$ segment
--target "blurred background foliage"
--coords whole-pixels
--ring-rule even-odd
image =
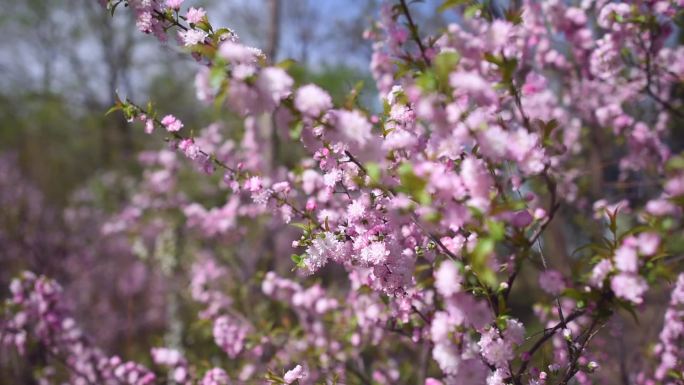
[[[36,183],[48,201],[57,205],[64,205],[75,188],[91,175],[102,170],[136,168],[130,161],[139,150],[161,145],[126,123],[119,114],[104,115],[118,94],[140,103],[153,100],[159,111],[172,112],[183,118],[187,126],[202,127],[220,116],[221,111],[205,108],[196,101],[192,84],[197,65],[172,44],[161,47],[154,38],[138,33],[128,12],[119,12],[112,19],[95,0],[32,0],[20,1],[2,0],[3,15],[0,19],[0,31],[4,37],[0,43],[0,151],[16,151],[24,174]],[[203,0],[191,3],[206,8],[214,24],[231,26],[244,41],[275,55],[276,61],[290,57],[297,62],[295,73],[298,81],[312,81],[326,87],[339,102],[360,81],[364,81],[364,92],[370,96],[374,93],[367,66],[370,56],[370,47],[362,38],[363,29],[367,27],[378,4],[376,0],[324,1],[302,0],[278,0],[274,17],[272,0],[246,1]]]

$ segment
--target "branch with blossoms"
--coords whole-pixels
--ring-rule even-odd
[[[171,36],[201,65],[195,81],[198,98],[237,115],[238,145],[222,136],[218,129],[189,130],[178,117],[120,99],[111,111],[122,111],[128,120],[142,122],[148,135],[162,130],[171,150],[193,161],[205,174],[222,173],[216,192],[227,204],[207,210],[195,201],[180,209],[189,227],[201,229],[200,239],[215,239],[232,232],[231,250],[249,260],[251,245],[241,236],[264,224],[257,218],[270,218],[265,242],[291,222],[301,230],[289,243],[296,252],[273,248],[277,261],[289,253],[297,271],[320,281],[307,286],[267,270],[254,275],[262,292],[243,299],[244,290],[221,291],[219,283],[229,281],[230,270],[204,253],[192,263],[192,299],[204,306],[198,317],[211,328],[213,340],[242,382],[263,378],[272,383],[395,383],[414,378],[429,384],[585,384],[611,377],[598,366],[612,318],[636,313],[648,304],[646,293],[662,281],[679,276],[666,318],[681,324],[681,264],[663,266],[683,251],[684,157],[671,155],[666,138],[679,103],[668,95],[684,79],[683,48],[665,44],[682,9],[676,2],[596,4],[597,16],[587,4],[523,1],[504,12],[478,2],[445,2],[440,8],[459,16],[435,36],[421,37],[418,20],[406,1],[382,3],[379,20],[364,35],[373,42],[371,69],[384,109],[374,114],[363,108],[354,91],[344,105],[334,105],[331,95],[317,84],[300,84],[288,70],[288,63],[271,64],[260,50],[242,44],[233,30],[213,27],[204,9],[192,7],[183,12],[183,0],[108,1],[110,11],[123,4],[133,11],[139,30],[165,41]],[[616,157],[620,181],[637,183],[648,178],[661,181],[636,201],[620,187],[604,189],[605,199],[593,202],[587,184],[604,185],[604,175],[587,175],[594,130],[614,142],[597,156]],[[642,368],[631,375],[657,383],[684,378],[678,330],[668,328],[653,356],[659,368]],[[177,382],[190,381],[199,369],[178,351],[160,347],[151,354],[156,364],[170,368]],[[294,167],[265,162],[264,130],[279,137],[279,142],[303,150]],[[230,373],[219,366],[206,370],[202,384],[226,384]],[[550,228],[573,235],[574,254],[554,245],[558,238]],[[415,355],[428,347],[433,355],[429,365],[415,369]],[[668,66],[675,76],[655,76]],[[655,95],[658,108],[646,102]]]

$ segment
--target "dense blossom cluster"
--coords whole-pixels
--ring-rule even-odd
[[[232,372],[188,359],[176,348],[154,348],[151,359],[178,383],[229,384],[232,377],[243,383],[264,379],[273,383],[398,383],[410,378],[426,384],[591,384],[612,377],[602,372],[602,329],[611,327],[616,314],[647,305],[647,292],[665,280],[677,280],[658,345],[648,355],[659,364],[625,369],[623,376],[634,383],[669,384],[684,380],[682,341],[684,275],[681,271],[684,158],[673,154],[666,142],[683,117],[681,102],[672,97],[684,79],[684,47],[674,44],[675,20],[682,17],[682,1],[579,1],[512,1],[505,13],[480,3],[444,2],[445,12],[464,12],[436,36],[422,36],[405,0],[383,3],[378,22],[365,34],[373,43],[371,70],[379,91],[382,113],[362,108],[354,94],[341,106],[319,85],[302,83],[256,48],[245,46],[230,29],[213,29],[203,8],[184,9],[183,0],[109,0],[107,6],[130,5],[140,30],[164,41],[174,34],[200,65],[195,82],[198,99],[223,106],[240,118],[240,134],[233,137],[218,123],[200,131],[189,130],[179,118],[123,100],[114,106],[151,135],[157,127],[170,142],[170,148],[140,156],[146,175],[131,203],[104,227],[108,234],[153,230],[171,211],[182,218],[181,224],[205,244],[216,242],[251,258],[249,225],[259,224],[272,232],[265,242],[278,261],[288,254],[301,275],[324,280],[305,286],[247,258],[238,260],[249,276],[221,263],[221,256],[199,250],[190,270],[190,291],[217,347],[229,358]],[[82,333],[57,305],[58,288],[52,281],[28,274],[14,284],[2,340],[23,349],[28,338],[35,339],[74,368],[70,378],[114,378],[126,384],[150,384],[156,376],[140,365],[122,362],[84,344]],[[220,181],[211,186],[223,199],[208,208],[180,189],[181,155],[206,174],[220,174]],[[272,144],[286,142],[303,150],[295,165],[279,164]],[[572,232],[574,252],[546,245],[549,228]],[[239,282],[257,279],[261,291],[246,298]],[[522,310],[512,305],[530,289],[536,306]],[[342,288],[324,284],[330,275],[344,278]],[[522,275],[537,277],[532,287],[520,288]],[[265,305],[269,320],[256,317]]]
[[[38,277],[30,273],[24,273],[21,277],[13,280],[10,286],[11,292],[10,304],[16,309],[13,317],[4,321],[2,327],[2,341],[7,344],[14,344],[19,351],[24,351],[28,342],[27,335],[31,336],[56,359],[57,363],[68,367],[72,374],[74,384],[88,384],[92,383],[111,384],[124,383],[134,385],[145,385],[154,383],[155,375],[145,367],[132,361],[124,362],[118,356],[108,357],[90,343],[65,307],[61,287],[53,281],[43,276]],[[46,368],[46,380],[50,380],[51,369]]]
[[[655,375],[656,379],[661,381],[674,373],[682,373],[684,362],[682,362],[684,335],[684,275],[680,275],[677,280],[676,285],[672,292],[669,308],[666,310],[664,322],[664,326],[660,334],[660,341],[655,350],[656,354],[660,356],[660,363],[656,370]]]

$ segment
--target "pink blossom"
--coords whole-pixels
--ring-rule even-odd
[[[177,350],[173,349],[161,348],[152,348],[151,354],[155,363],[159,365],[172,366],[178,365],[181,361],[182,357],[181,353]]]
[[[376,265],[385,262],[389,253],[384,242],[376,241],[378,242],[372,242],[366,246],[362,248],[360,254],[358,258],[363,264],[370,265]]]
[[[517,227],[526,227],[532,223],[533,216],[526,210],[522,210],[524,211],[519,211],[515,213],[511,221],[512,224]]]
[[[659,343],[655,351],[659,355],[660,361],[655,371],[655,377],[659,380],[664,380],[667,376],[668,372],[678,370],[681,366],[682,358],[684,358],[684,349],[682,346],[681,341],[684,336],[684,274],[679,274],[675,286],[672,291],[669,305],[665,313],[663,327],[659,336]]]
[[[227,373],[223,369],[219,368],[212,368],[205,373],[199,385],[230,385],[230,379]]]
[[[438,342],[446,339],[453,326],[453,321],[447,312],[439,311],[434,314],[434,316],[431,325],[430,332],[431,338],[433,342]]]
[[[308,84],[299,88],[295,97],[295,107],[304,114],[311,117],[318,117],[324,112],[332,108],[332,99],[328,93],[316,85],[312,84]]]
[[[219,56],[232,63],[239,64],[254,64],[258,57],[259,51],[238,43],[231,41],[224,41],[219,47]]]
[[[473,157],[468,157],[462,162],[460,175],[471,196],[470,204],[482,210],[486,209],[489,205],[489,193],[493,183],[490,175],[482,161]]]
[[[548,293],[555,296],[559,295],[566,287],[562,274],[556,270],[549,269],[541,273],[539,277],[539,283],[541,288]]]
[[[471,96],[474,98],[480,103],[488,104],[494,102],[497,97],[496,93],[489,83],[483,79],[480,75],[474,72],[453,72],[449,78],[449,83],[458,93]]]
[[[344,244],[336,239],[335,235],[329,232],[325,232],[314,238],[311,245],[306,250],[306,256],[304,260],[304,263],[309,273],[314,273],[327,264],[329,259],[340,261],[344,258],[346,251]]]
[[[618,270],[625,272],[632,273],[636,273],[639,267],[637,251],[634,247],[626,244],[622,244],[615,252],[615,265]]]
[[[166,0],[166,5],[167,7],[177,11],[178,10],[179,10],[184,0]]]
[[[639,235],[638,238],[638,248],[640,253],[645,256],[653,256],[658,250],[660,243],[660,237],[657,233],[647,232]]]
[[[263,189],[263,180],[261,177],[257,176],[253,176],[251,177],[245,181],[244,186],[245,189],[251,192],[257,192]]]
[[[182,31],[178,33],[185,46],[193,46],[199,44],[203,44],[208,35],[205,31],[194,29],[189,29],[186,31]]]
[[[443,385],[443,383],[437,379],[431,377],[427,377],[429,378],[426,378],[425,383],[424,385]]]
[[[363,115],[358,111],[337,110],[336,112],[337,126],[347,140],[354,142],[363,147],[372,138],[371,131],[372,127],[364,115]]]
[[[605,279],[612,270],[613,266],[610,260],[604,259],[594,266],[591,273],[590,282],[594,287],[603,288],[603,283]]]
[[[190,159],[195,160],[201,155],[201,151],[199,147],[195,143],[194,139],[184,139],[179,142],[178,148]]]
[[[455,262],[448,260],[442,263],[435,273],[435,287],[440,294],[445,297],[449,297],[454,294],[461,291],[461,286],[463,279]]]
[[[518,345],[524,343],[525,332],[525,328],[523,324],[519,321],[515,319],[507,319],[506,329],[504,333],[504,338],[508,341],[512,342],[514,344]]]
[[[190,23],[195,24],[199,23],[206,17],[206,13],[204,9],[200,7],[201,8],[198,8],[190,7],[186,14],[186,20]]]
[[[256,84],[263,96],[270,102],[276,104],[291,93],[291,89],[294,83],[293,79],[282,69],[278,67],[269,67],[262,70],[256,82]]]
[[[642,277],[632,273],[621,273],[611,278],[611,288],[617,297],[627,300],[636,304],[641,304],[643,301],[642,295],[648,290],[648,286],[646,282]]]
[[[483,357],[491,364],[498,368],[505,368],[508,362],[513,359],[513,348],[512,343],[497,336],[494,330],[491,329],[482,335],[478,344],[482,350]]]
[[[221,316],[214,321],[213,332],[214,340],[217,345],[228,354],[229,358],[234,358],[243,350],[245,341],[248,331],[248,327],[238,320],[228,316]]]
[[[487,378],[487,380],[486,384],[489,385],[505,385],[505,381],[504,381],[507,377],[505,370],[499,369],[498,369],[494,371],[490,373],[490,374]]]
[[[620,29],[619,24],[620,24],[620,20],[626,18],[631,11],[629,4],[623,3],[608,3],[601,9],[598,16],[597,23],[601,27],[607,29],[611,29],[616,30]]]
[[[301,365],[297,365],[292,369],[286,372],[283,378],[286,384],[291,384],[296,381],[302,379],[304,379],[307,375],[306,371]]]
[[[153,119],[146,119],[145,124],[145,133],[150,134],[152,133],[155,127]]]
[[[178,131],[184,126],[182,122],[172,115],[165,115],[161,121],[161,124],[165,127],[168,132],[176,132]]]
[[[432,353],[433,358],[438,364],[442,371],[447,374],[457,374],[461,360],[460,355],[455,345],[448,341],[442,341],[434,346]]]

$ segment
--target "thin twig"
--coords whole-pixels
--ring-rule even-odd
[[[528,357],[522,363],[520,367],[516,373],[513,377],[514,382],[520,383],[520,378],[527,368],[533,356],[544,344],[546,342],[552,337],[554,336],[557,331],[565,327],[566,324],[583,315],[585,310],[579,310],[569,315],[565,318],[565,322],[560,322],[551,328],[549,329],[545,329],[543,336],[527,351]]]
[[[400,4],[403,12],[408,22],[409,28],[413,39],[417,44],[421,53],[422,58],[425,62],[428,68],[431,64],[430,60],[427,55],[426,50],[419,35],[417,26],[414,22],[409,9],[407,5],[405,0],[400,0]]]

